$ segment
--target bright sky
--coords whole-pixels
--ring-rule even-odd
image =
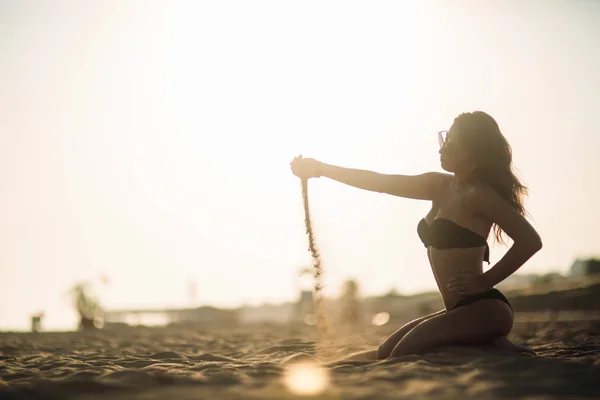
[[[494,116],[514,149],[514,160],[531,192],[527,205],[545,246],[519,273],[566,272],[575,257],[599,254],[600,125],[600,2],[594,1],[362,1],[105,1],[99,2],[2,0],[0,8],[0,329],[27,329],[31,312],[46,311],[45,328],[73,328],[76,320],[65,292],[79,279],[94,282],[108,308],[189,306],[188,282],[198,281],[197,305],[233,306],[296,299],[298,268],[311,264],[304,229],[300,182],[289,171],[289,161],[299,153],[330,163],[391,173],[413,174],[440,169],[436,131],[447,129],[460,112],[480,109]],[[436,288],[424,249],[416,234],[416,224],[429,209],[428,203],[361,191],[324,179],[309,182],[315,229],[324,260],[326,292],[335,296],[345,278],[359,278],[362,294],[377,294],[394,288],[406,294]],[[492,247],[492,264],[500,259],[507,248]],[[101,274],[111,277],[110,285],[99,284]]]

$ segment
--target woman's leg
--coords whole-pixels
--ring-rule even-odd
[[[414,328],[421,323],[431,318],[444,314],[446,311],[445,309],[416,319],[407,323],[400,328],[391,335],[381,344],[377,350],[377,359],[383,359],[388,358],[394,348],[403,337]]]
[[[421,317],[409,322],[401,327],[391,335],[376,349],[356,352],[335,361],[333,363],[349,361],[371,361],[388,358],[396,345],[409,331],[422,322],[442,314],[446,312],[446,310],[439,310],[441,311]]]
[[[401,339],[391,352],[391,356],[395,357],[410,354],[419,354],[438,346],[457,344],[489,344],[496,338],[508,335],[512,327],[513,317],[511,309],[504,303],[495,299],[486,299],[461,307],[452,310],[424,321],[417,325]]]

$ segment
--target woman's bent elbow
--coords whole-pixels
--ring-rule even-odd
[[[531,244],[531,248],[534,254],[538,252],[542,249],[543,245],[541,238],[539,235],[536,235],[536,237],[532,239]]]

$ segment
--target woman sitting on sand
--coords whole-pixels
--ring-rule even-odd
[[[489,344],[506,350],[532,352],[526,348],[512,343],[506,338],[512,328],[514,315],[511,305],[503,294],[493,287],[513,273],[543,247],[540,236],[524,217],[523,197],[528,190],[513,173],[511,148],[494,119],[483,111],[459,114],[450,129],[439,133],[441,167],[452,174],[431,172],[414,176],[382,174],[370,171],[346,168],[323,163],[311,158],[296,157],[291,163],[291,169],[296,176],[305,179],[323,176],[357,188],[408,198],[432,201],[432,209],[418,224],[417,233],[427,249],[428,258],[444,303],[445,309],[407,323],[386,339],[376,351],[376,357],[380,359],[424,352],[437,346],[460,344]],[[493,228],[496,241],[503,242],[503,232],[513,239],[513,245],[501,260],[484,273],[482,260],[489,263],[489,249],[486,239]]]

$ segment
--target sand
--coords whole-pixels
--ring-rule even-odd
[[[292,392],[286,380],[302,355],[316,355],[320,342],[317,335],[308,328],[292,332],[289,327],[263,326],[245,329],[219,330],[180,328],[131,328],[83,333],[0,333],[0,398],[79,399],[283,399],[304,397]],[[538,352],[538,356],[508,353],[468,347],[446,347],[424,355],[413,355],[391,360],[364,362],[331,362],[319,371],[325,374],[326,389],[312,398],[333,399],[470,399],[525,398],[529,399],[600,398],[600,320],[570,321],[517,321],[510,338],[518,344],[528,345]],[[355,351],[374,348],[395,326],[363,328],[356,334],[337,337],[323,346],[328,362]],[[316,384],[316,377],[309,379],[309,388]]]

